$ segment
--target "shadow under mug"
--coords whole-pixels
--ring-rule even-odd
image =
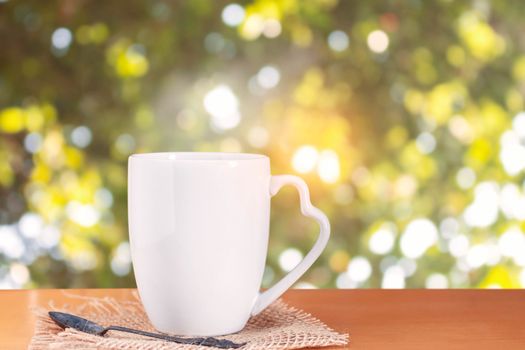
[[[244,327],[250,316],[258,314],[281,295],[304,274],[319,256],[327,244],[330,228],[328,218],[311,204],[307,185],[298,177],[290,175],[271,176],[269,158],[263,155],[236,153],[174,153],[135,154],[130,156],[128,166],[128,207],[131,250],[134,271],[140,297],[150,320],[159,331],[183,335],[215,336],[237,332]],[[320,226],[319,237],[311,250],[295,268],[268,290],[259,293],[267,254],[270,214],[270,199],[286,184],[294,185],[300,194],[301,213],[316,220]]]

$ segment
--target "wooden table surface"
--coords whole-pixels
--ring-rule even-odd
[[[370,290],[290,290],[283,297],[288,303],[311,313],[338,331],[351,334],[349,349],[384,349],[389,350],[406,349],[525,349],[525,290]],[[0,290],[0,349],[26,349],[33,331],[34,318],[29,308],[33,306],[47,306],[50,299],[58,303],[78,303],[79,299],[69,299],[60,289],[46,290]],[[66,291],[71,294],[97,297],[108,296],[123,300],[131,298],[131,289],[77,289]]]

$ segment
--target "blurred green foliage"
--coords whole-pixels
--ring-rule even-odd
[[[520,2],[470,1],[410,1],[260,0],[235,4],[210,0],[130,2],[61,1],[0,2],[0,288],[35,287],[121,287],[134,285],[127,241],[126,186],[127,157],[134,152],[165,151],[213,151],[265,153],[271,157],[273,174],[298,173],[310,184],[313,202],[330,216],[333,232],[327,251],[302,280],[301,287],[519,287],[525,285],[525,196],[524,192],[525,148],[525,60],[522,24],[525,8]],[[270,251],[263,286],[271,285],[297,262],[313,243],[318,229],[299,215],[296,194],[287,189],[273,200]]]

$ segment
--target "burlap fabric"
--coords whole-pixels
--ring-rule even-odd
[[[194,349],[204,349],[209,350],[214,348],[192,345],[183,345],[126,333],[111,331],[104,337],[87,334],[71,329],[63,330],[52,321],[47,314],[48,310],[68,312],[84,317],[105,326],[112,325],[117,325],[155,332],[154,328],[149,321],[139,300],[136,293],[134,301],[119,301],[112,298],[88,298],[80,296],[68,296],[84,299],[79,307],[71,307],[50,303],[49,309],[34,309],[37,317],[34,334],[29,346],[29,350],[58,349],[139,349],[143,350]],[[226,338],[239,343],[248,342],[240,349],[247,350],[270,349],[294,349],[310,347],[347,345],[349,335],[337,333],[322,322],[306,312],[290,306],[280,300],[274,303],[260,314],[252,318],[244,329],[238,333],[226,336]]]

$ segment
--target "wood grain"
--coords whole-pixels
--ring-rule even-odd
[[[364,349],[368,350],[383,349],[391,350],[402,349],[484,349],[525,350],[525,290],[289,290],[283,298],[290,304],[308,311],[338,331],[350,333],[350,349]],[[52,289],[44,290],[0,290],[0,349],[26,349],[33,330],[34,318],[29,308],[35,306],[47,306],[51,300],[57,303],[78,303],[78,299],[69,299],[63,290]],[[65,292],[77,295],[102,297],[109,296],[122,300],[131,299],[130,289],[73,289]]]

